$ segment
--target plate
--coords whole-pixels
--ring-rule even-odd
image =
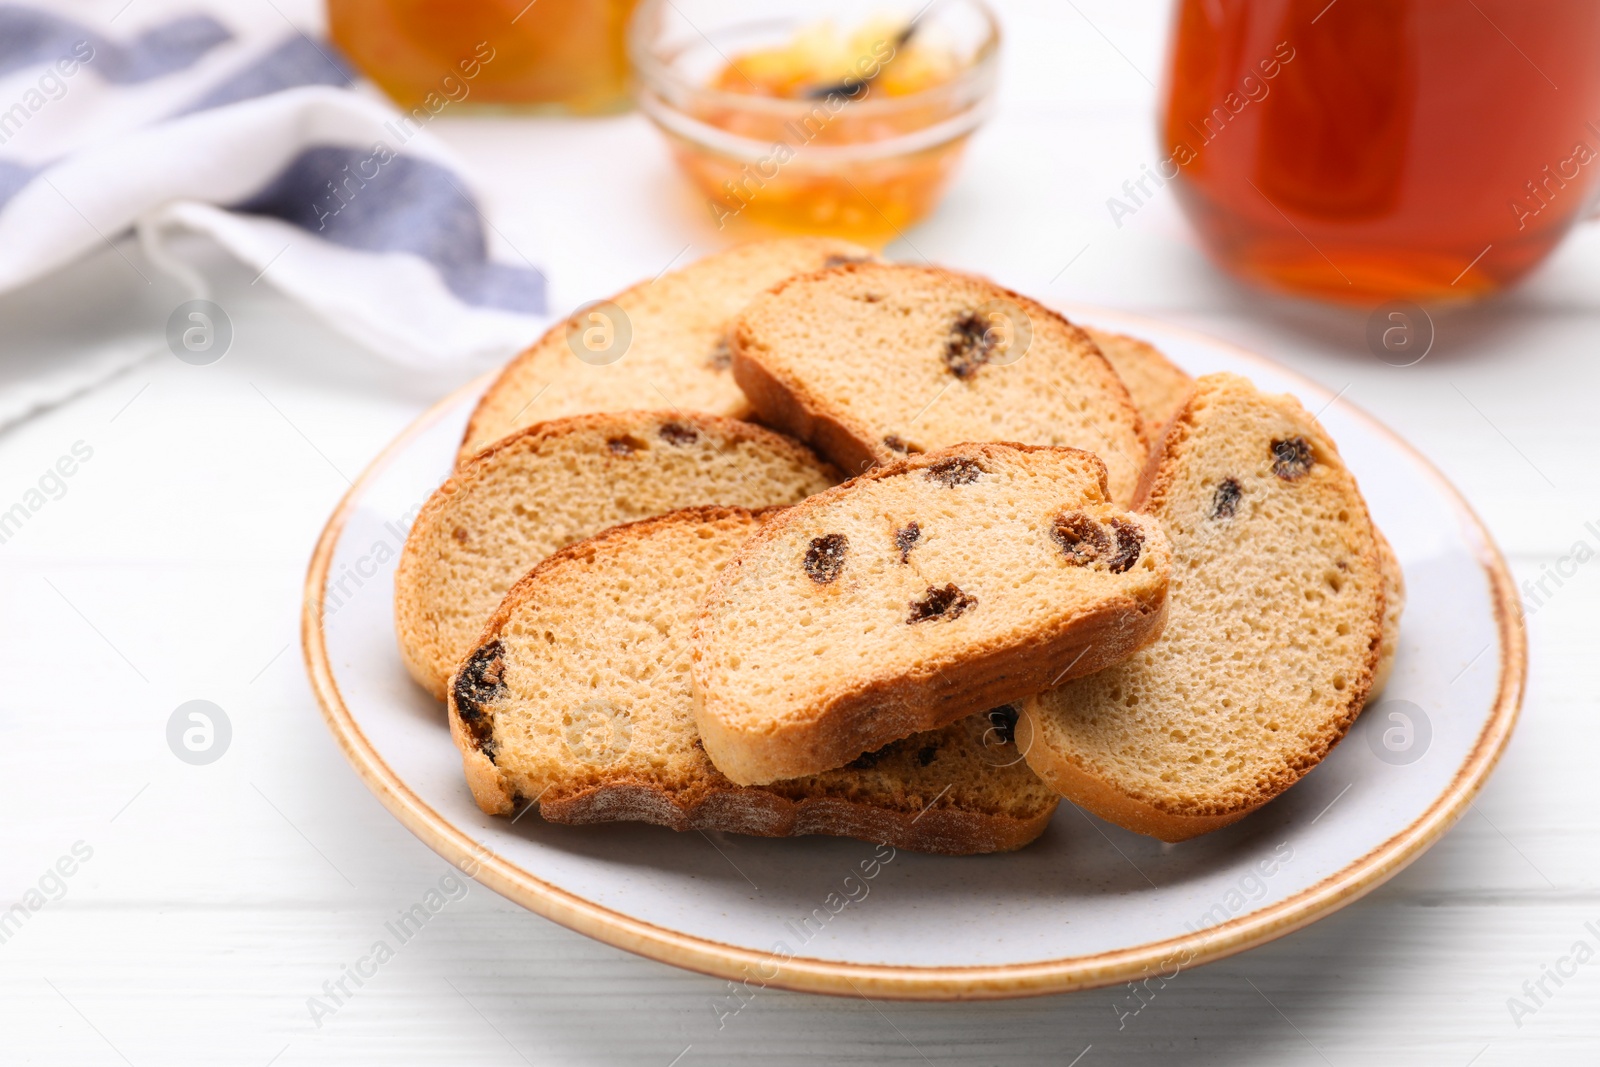
[[[657,960],[759,987],[907,999],[973,999],[1039,994],[1105,985],[1196,966],[1286,934],[1360,898],[1417,858],[1462,814],[1503,751],[1517,715],[1524,683],[1525,637],[1511,578],[1489,535],[1461,497],[1427,461],[1375,421],[1307,379],[1221,341],[1159,323],[1076,306],[1073,318],[1146,337],[1191,373],[1237,371],[1265,390],[1293,392],[1330,430],[1403,564],[1409,593],[1395,669],[1387,690],[1325,761],[1288,793],[1244,821],[1198,839],[1171,846],[1116,828],[1064,802],[1041,840],[1014,854],[957,858],[919,855],[840,838],[767,839],[624,823],[581,827],[482,815],[471,798],[440,707],[410,681],[397,652],[392,620],[392,572],[410,521],[447,472],[482,379],[439,402],[387,448],[359,478],[327,523],[308,572],[302,640],[310,678],[330,728],[358,773],[391,812],[431,848],[500,894],[576,931]],[[736,1012],[747,995],[729,995],[724,1011]]]

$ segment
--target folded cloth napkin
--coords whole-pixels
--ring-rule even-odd
[[[493,227],[461,166],[426,125],[470,92],[471,79],[495,56],[492,41],[442,75],[440,91],[412,112],[402,112],[356,76],[316,29],[317,13],[282,2],[235,6],[119,0],[120,5],[70,9],[0,3],[0,321],[16,320],[33,351],[21,353],[0,341],[0,364],[16,358],[29,370],[0,369],[0,427],[84,389],[138,360],[169,347],[166,311],[208,294],[205,278],[184,256],[176,235],[203,234],[245,263],[249,271],[383,357],[410,368],[442,370],[504,358],[536,336],[546,315],[545,276]],[[118,305],[107,285],[145,290],[141,313],[109,316],[99,333],[80,322],[57,332],[19,321],[43,304]]]

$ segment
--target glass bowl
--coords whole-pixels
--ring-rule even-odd
[[[887,28],[857,59],[853,74],[812,88],[801,98],[729,91],[716,85],[737,58],[792,46],[800,34],[827,23],[849,34],[865,24],[860,4],[777,0],[762,4],[759,13],[734,0],[643,0],[629,25],[628,46],[637,104],[663,133],[676,160],[704,198],[707,214],[719,230],[742,221],[787,231],[833,234],[881,245],[927,215],[942,197],[971,135],[991,109],[996,85],[1000,36],[994,14],[978,0],[938,0],[873,9],[872,24]],[[889,63],[910,48],[953,60],[953,74],[928,87],[895,95],[883,88]]]

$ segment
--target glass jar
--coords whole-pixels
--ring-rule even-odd
[[[621,110],[628,105],[625,31],[635,0],[327,0],[330,37],[346,56],[403,108],[497,107],[570,114],[593,114]]]
[[[1178,200],[1215,260],[1236,276],[1279,289],[1346,302],[1465,299],[1494,292],[1524,276],[1590,210],[1600,179],[1600,8],[1590,0],[1391,0],[1382,4],[1297,0],[1183,0],[1178,4],[1157,178],[1174,181]]]

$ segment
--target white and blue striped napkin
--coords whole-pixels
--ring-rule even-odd
[[[428,129],[432,111],[402,112],[357,77],[317,30],[315,11],[291,19],[274,0],[235,5],[157,0],[118,0],[116,5],[49,8],[0,2],[0,335],[0,411],[0,427],[69,396],[167,346],[163,311],[174,297],[127,301],[130,312],[96,316],[93,309],[121,306],[107,285],[180,291],[177,300],[208,297],[205,275],[183,254],[202,234],[338,330],[398,364],[422,371],[503,359],[536,336],[547,315],[544,275],[494,229],[461,166]],[[81,309],[61,330],[25,322],[21,305]]]

